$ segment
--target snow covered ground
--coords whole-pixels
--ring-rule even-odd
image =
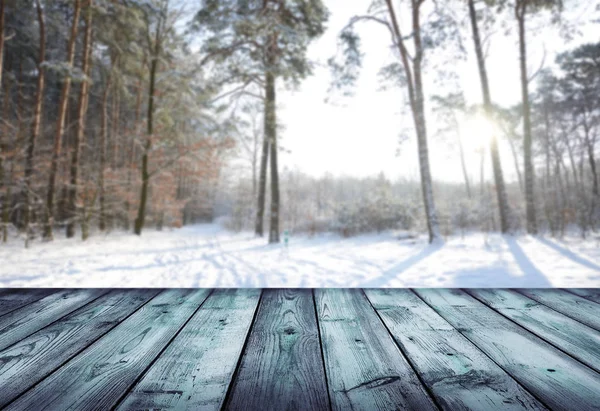
[[[401,240],[392,232],[343,239],[333,234],[291,237],[288,249],[280,245],[269,246],[249,233],[232,234],[216,225],[208,224],[161,232],[146,230],[141,238],[129,233],[114,233],[94,236],[84,243],[77,239],[61,239],[51,243],[34,243],[30,249],[24,249],[23,244],[15,241],[0,246],[0,287],[600,287],[600,245],[597,240],[583,241],[575,238],[559,241],[549,238],[525,236],[517,237],[497,235],[470,234],[463,238],[449,237],[444,245],[427,245],[425,238]]]

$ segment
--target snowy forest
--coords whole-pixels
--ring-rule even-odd
[[[431,243],[470,231],[591,236],[600,229],[600,194],[597,158],[600,129],[600,36],[589,42],[579,40],[578,26],[585,20],[600,29],[600,9],[586,0],[376,0],[364,3],[364,14],[349,18],[336,34],[338,52],[323,63],[328,69],[329,93],[340,100],[351,99],[365,58],[361,36],[364,26],[377,26],[389,36],[380,47],[389,51],[394,60],[380,69],[380,80],[396,91],[404,119],[397,132],[416,144],[412,156],[418,159],[418,178],[391,178],[380,172],[369,177],[311,174],[283,163],[287,126],[279,121],[280,89],[298,89],[320,63],[310,59],[309,47],[328,30],[328,21],[337,9],[320,0],[0,0],[0,241],[30,243],[77,236],[84,240],[101,232],[128,231],[140,235],[149,230],[220,220],[231,231],[249,231],[271,243],[281,242],[283,232],[311,234],[335,231],[344,237],[393,229],[425,234]],[[514,50],[504,63],[519,68],[520,83],[501,85],[520,90],[520,103],[507,107],[496,103],[490,87],[501,80],[490,76],[486,58],[490,40],[508,30],[514,38]],[[462,181],[437,181],[431,170],[430,149],[442,145],[460,158]],[[539,27],[552,31],[573,46],[557,54],[533,60],[529,46]],[[479,101],[468,101],[456,80],[454,61],[464,61],[469,54],[478,76],[469,80],[479,88]],[[464,159],[476,147],[476,166]],[[364,145],[377,144],[376,136],[364,136]],[[564,12],[572,9],[587,11],[574,18]],[[435,79],[441,79],[445,87],[429,87]],[[342,146],[332,159],[345,154]],[[489,163],[492,174],[483,172]]]

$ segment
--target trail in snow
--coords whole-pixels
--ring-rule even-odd
[[[313,237],[293,236],[287,249],[282,245],[266,245],[264,239],[256,238],[250,233],[229,233],[213,223],[168,231],[146,231],[142,237],[121,233],[93,237],[85,243],[74,239],[64,239],[49,243],[36,243],[29,249],[22,248],[22,244],[15,242],[0,247],[0,286],[5,287],[596,287],[600,286],[600,248],[595,240],[568,239],[561,241],[543,237],[470,234],[463,238],[450,236],[443,245],[428,245],[424,238],[413,240],[398,240],[393,231],[344,239],[330,233]]]

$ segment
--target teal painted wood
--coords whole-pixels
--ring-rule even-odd
[[[234,410],[329,410],[329,404],[312,293],[310,289],[288,289],[284,290],[268,289],[263,291],[263,296],[236,375],[226,402],[225,409]]]
[[[401,353],[383,324],[360,289],[316,289],[315,296],[332,408],[336,410],[389,410],[393,409],[430,410],[438,409],[413,370]]]
[[[0,352],[0,408],[11,401],[48,375],[54,370],[114,327],[126,317],[159,292],[159,290],[149,290],[135,289],[133,290],[114,290],[46,327],[29,336],[8,348]]]
[[[0,292],[0,316],[4,315],[55,292],[60,291],[59,289],[2,289]]]
[[[600,374],[570,357],[493,310],[461,290],[449,289],[417,289],[417,293],[444,318],[532,393],[552,409],[567,410],[598,410],[600,406]]]
[[[587,299],[596,303],[600,303],[600,289],[594,288],[568,288],[567,291]]]
[[[561,289],[517,289],[514,290],[561,313],[593,328],[600,331],[600,304],[591,301]]]
[[[504,371],[423,301],[408,289],[368,289],[365,293],[394,337],[438,402],[446,410],[540,410],[546,408]]]
[[[150,409],[173,410],[219,410],[223,403],[260,299],[261,289],[219,289],[214,291],[194,316],[118,407],[123,410],[141,410]]]
[[[108,290],[102,289],[72,289],[57,292],[49,295],[41,299],[0,317],[0,350],[4,349],[46,326],[95,299],[108,292]]]
[[[116,327],[8,406],[8,410],[103,410],[112,408],[151,363],[161,352],[208,296],[210,290],[178,289],[171,289],[160,293]]]
[[[600,332],[577,321],[563,315],[531,299],[511,290],[487,289],[472,289],[467,292],[479,299],[492,308],[538,336],[548,341],[592,368],[600,372]]]

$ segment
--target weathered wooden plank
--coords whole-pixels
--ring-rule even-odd
[[[596,303],[600,303],[600,289],[596,288],[566,288],[567,291],[587,299]]]
[[[4,350],[0,354],[0,407],[5,405],[39,381],[101,336],[113,328],[126,317],[159,292],[159,290],[114,290],[35,333]]]
[[[179,289],[171,289],[163,292],[151,300],[105,335],[27,392],[10,404],[6,409],[24,410],[37,409],[63,410],[69,409],[86,410],[112,408],[182,327],[207,297],[209,290]]]
[[[0,316],[4,315],[53,293],[59,291],[59,289],[2,289],[0,292]]]
[[[547,288],[543,289],[516,289],[516,291],[561,313],[593,328],[600,331],[600,304],[591,301],[561,289],[554,289]]]
[[[258,289],[219,289],[212,294],[170,345],[118,407],[118,409],[129,410],[162,409],[219,410],[223,403],[250,327],[262,292]]]
[[[315,293],[317,312],[321,334],[332,409],[340,410],[353,409],[375,410],[406,409],[422,410],[437,409],[437,407],[396,345],[394,341],[360,289],[317,289]]]
[[[263,296],[236,375],[232,383],[225,408],[234,410],[245,409],[282,410],[299,409],[322,410],[329,409],[328,397],[312,293],[310,289],[290,289],[284,290],[268,289],[263,292]]]
[[[509,375],[492,361],[429,306],[408,289],[368,289],[365,293],[394,337],[442,408],[448,410],[537,410],[547,409]]]
[[[41,299],[0,317],[0,350],[4,349],[46,326],[95,299],[108,292],[108,290],[100,289],[68,289],[51,294]]]
[[[492,289],[472,289],[467,292],[479,299],[489,306],[538,336],[553,344],[592,368],[600,372],[600,332],[563,315],[539,303],[512,290]]]
[[[461,290],[450,289],[417,289],[416,292],[445,319],[511,375],[546,405],[553,409],[570,410],[597,410],[600,403],[600,374],[570,357],[475,299]]]

